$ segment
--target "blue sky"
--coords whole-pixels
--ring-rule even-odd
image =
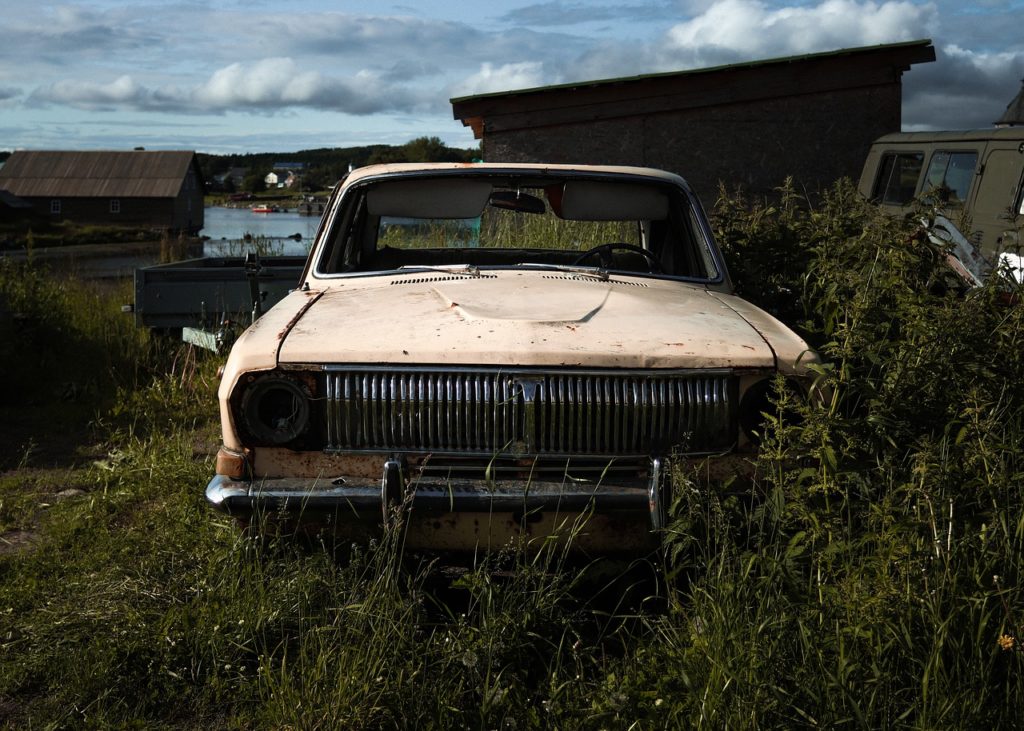
[[[627,75],[677,70],[930,37],[937,49],[938,62],[916,66],[904,76],[904,128],[956,129],[989,126],[1019,89],[1024,70],[1024,0],[981,0],[972,4],[950,0],[697,0],[436,2],[411,0],[394,4],[319,0],[215,2],[147,0],[54,2],[43,0],[4,0],[4,41],[0,45],[0,149],[67,149],[184,148],[216,153],[276,151],[382,143],[399,144],[421,135],[437,136],[454,146],[474,146],[473,134],[452,117],[449,97]]]

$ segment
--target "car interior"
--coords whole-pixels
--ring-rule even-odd
[[[326,275],[392,271],[407,268],[468,266],[482,268],[545,266],[589,268],[602,271],[704,279],[716,278],[719,268],[682,192],[670,185],[601,179],[487,176],[465,177],[419,177],[361,185],[348,192],[340,214],[317,263],[317,273]]]

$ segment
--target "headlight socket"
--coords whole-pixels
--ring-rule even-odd
[[[300,438],[307,430],[310,423],[310,405],[311,395],[307,387],[300,381],[278,374],[273,374],[258,378],[248,385],[242,395],[239,407],[241,424],[257,444],[267,446],[281,446]]]

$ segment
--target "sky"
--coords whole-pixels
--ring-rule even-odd
[[[1020,89],[1024,70],[1024,0],[644,0],[448,1],[356,2],[345,0],[177,0],[96,0],[56,3],[45,0],[3,0],[3,40],[0,44],[0,149],[189,149],[220,154],[403,143],[417,137],[435,136],[454,147],[475,147],[472,132],[451,116],[451,97],[631,75],[692,69],[761,59],[928,38],[936,45],[937,62],[915,65],[903,76],[904,130],[989,127]]]

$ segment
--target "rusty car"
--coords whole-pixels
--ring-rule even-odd
[[[214,507],[244,521],[262,518],[336,533],[352,540],[371,540],[394,516],[401,516],[406,546],[443,551],[484,551],[570,533],[576,549],[609,553],[643,551],[655,545],[666,522],[675,469],[698,462],[715,473],[749,470],[778,373],[806,392],[816,357],[800,337],[770,315],[736,295],[700,202],[677,174],[647,168],[575,165],[435,163],[368,166],[354,171],[331,199],[298,286],[243,333],[228,356],[219,390],[223,440],[205,496]]]

